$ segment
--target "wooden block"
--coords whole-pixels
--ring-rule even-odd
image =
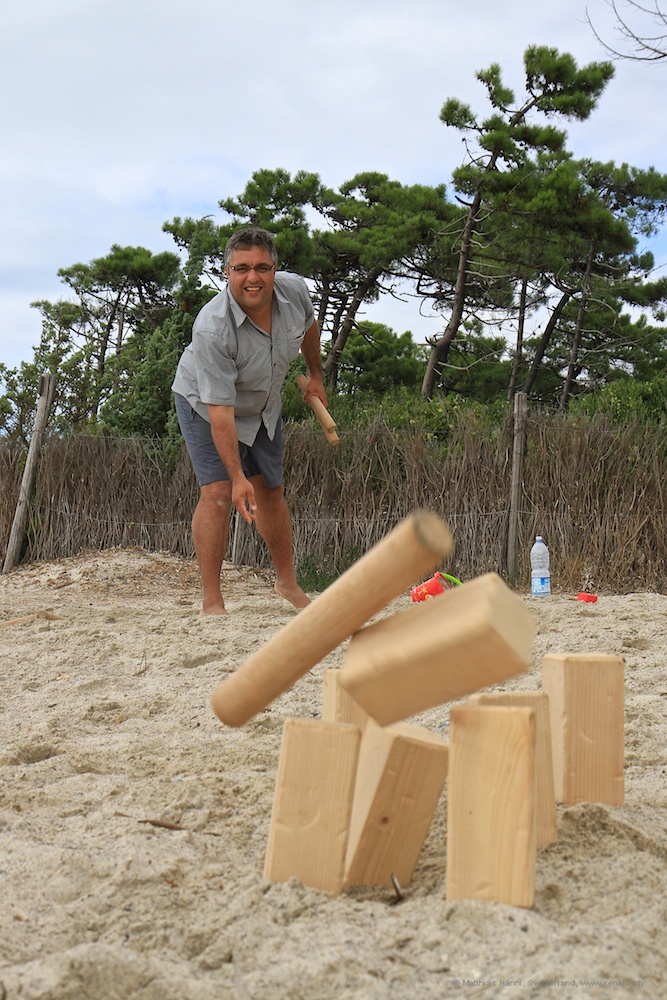
[[[530,661],[535,628],[535,619],[522,600],[508,588],[497,574],[491,573],[452,589],[429,601],[414,605],[395,615],[367,626],[352,636],[341,672],[340,683],[363,709],[381,725],[385,726],[431,707],[460,697],[525,671]]]
[[[450,753],[448,787],[448,817],[446,895],[448,899],[473,899],[494,901],[516,906],[531,907],[534,901],[536,843],[535,830],[535,712],[530,708],[465,705],[452,707],[450,718]]]
[[[532,708],[535,712],[536,829],[536,845],[538,849],[554,842],[557,838],[556,805],[554,786],[552,748],[548,696],[543,692],[515,692],[481,693],[472,695],[466,700],[469,704],[524,707]]]
[[[345,869],[344,889],[355,885],[392,885],[391,874],[395,876],[402,888],[410,882],[446,780],[449,748],[439,737],[423,727],[400,724],[384,729],[369,719],[361,741]]]
[[[340,684],[340,670],[329,669],[324,672],[323,683],[323,693],[322,716],[323,721],[346,723],[357,726],[363,732],[369,720],[369,716],[354,700]]]
[[[549,698],[556,801],[571,804],[585,801],[621,805],[624,799],[624,661],[622,657],[600,654],[574,654],[563,653],[545,655],[542,662],[542,685]]]
[[[296,876],[304,885],[336,894],[341,891],[361,731],[350,725],[292,718],[285,720],[264,874],[267,879],[281,882]]]

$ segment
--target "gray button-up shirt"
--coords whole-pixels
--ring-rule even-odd
[[[234,407],[238,439],[251,446],[263,421],[272,440],[281,412],[281,388],[291,363],[299,352],[304,335],[314,321],[314,311],[306,283],[299,275],[278,271],[275,276],[271,336],[257,327],[237,303],[227,287],[204,306],[195,319],[191,343],[182,354],[172,387],[173,391],[185,397],[196,412],[208,420],[208,404]]]

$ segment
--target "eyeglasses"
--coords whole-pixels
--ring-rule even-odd
[[[261,263],[253,267],[246,264],[235,265],[227,264],[227,267],[238,274],[245,275],[254,270],[257,274],[267,274],[274,270],[276,266],[276,263],[270,265],[265,263]]]

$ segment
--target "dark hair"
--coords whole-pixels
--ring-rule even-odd
[[[229,237],[224,250],[224,264],[228,265],[232,254],[235,250],[247,250],[257,247],[267,251],[276,264],[278,256],[273,234],[263,229],[255,227],[248,227],[236,231]]]

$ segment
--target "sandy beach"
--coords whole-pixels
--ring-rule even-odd
[[[659,998],[667,993],[667,596],[658,594],[600,595],[596,604],[585,604],[569,593],[525,601],[537,617],[537,633],[530,670],[498,689],[538,690],[542,655],[548,652],[596,652],[625,658],[625,803],[619,807],[590,803],[558,807],[558,841],[538,851],[534,908],[445,899],[446,788],[410,884],[399,903],[388,888],[362,888],[333,897],[292,881],[270,884],[262,873],[283,723],[288,716],[317,718],[321,713],[323,671],[341,664],[346,650],[339,648],[252,721],[238,730],[222,726],[210,708],[214,687],[297,613],[273,591],[271,575],[245,567],[224,567],[228,618],[200,616],[198,573],[192,560],[134,550],[111,550],[22,568],[0,577],[0,1000],[349,1000],[469,998]],[[447,739],[449,706],[444,704],[413,719]],[[388,611],[410,605],[409,590]]]

